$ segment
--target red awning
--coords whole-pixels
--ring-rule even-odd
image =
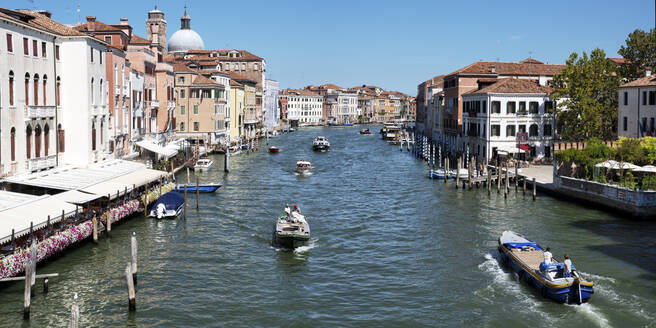
[[[522,150],[526,151],[530,151],[531,147],[527,144],[521,144],[520,143],[519,148]]]

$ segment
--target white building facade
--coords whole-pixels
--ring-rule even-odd
[[[465,152],[472,156],[476,156],[479,161],[484,158],[491,159],[499,155],[507,155],[522,159],[531,159],[549,158],[553,155],[554,122],[553,114],[554,102],[550,96],[552,90],[548,87],[542,86],[531,80],[503,79],[490,86],[474,92],[463,95],[463,139]]]
[[[279,126],[279,122],[280,116],[278,105],[279,99],[278,94],[279,88],[279,84],[277,81],[269,79],[265,79],[264,88],[264,114],[264,124],[265,128],[269,131],[273,130],[275,127]]]
[[[636,137],[652,136],[656,135],[656,76],[652,76],[648,71],[647,76],[622,85],[618,91],[618,136],[638,138]]]
[[[287,97],[288,101],[287,110],[287,114],[288,120],[297,120],[299,124],[314,125],[319,125],[321,122],[323,107],[323,97],[315,93],[303,90],[287,90]]]
[[[331,94],[326,95],[327,99],[333,98],[335,102],[336,106],[336,113],[332,113],[336,119],[338,123],[358,123],[358,94],[354,92],[348,92],[338,91]]]

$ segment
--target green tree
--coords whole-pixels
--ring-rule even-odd
[[[607,140],[616,137],[618,101],[617,92],[621,78],[615,73],[613,64],[607,59],[604,51],[598,48],[592,51],[589,56],[584,51],[581,57],[576,53],[572,53],[566,63],[566,67],[558,74],[554,76],[553,85],[555,89],[553,95],[554,99],[558,100],[556,110],[556,116],[559,133],[563,139],[574,140],[581,140],[594,137]]]
[[[629,80],[633,80],[644,76],[644,72],[649,69],[653,70],[656,66],[656,30],[652,29],[648,32],[637,29],[635,31],[629,34],[626,40],[626,44],[621,47],[617,53],[627,60],[627,63],[619,66],[620,73]]]

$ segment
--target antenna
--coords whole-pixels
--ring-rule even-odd
[[[81,23],[80,18],[80,6],[78,2],[76,11],[77,13],[77,25],[79,25]]]

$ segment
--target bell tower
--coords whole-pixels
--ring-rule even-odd
[[[167,55],[167,44],[166,29],[167,23],[164,17],[164,13],[156,7],[148,13],[148,18],[146,21],[146,27],[147,39],[155,43],[159,44],[162,48],[162,55]]]

